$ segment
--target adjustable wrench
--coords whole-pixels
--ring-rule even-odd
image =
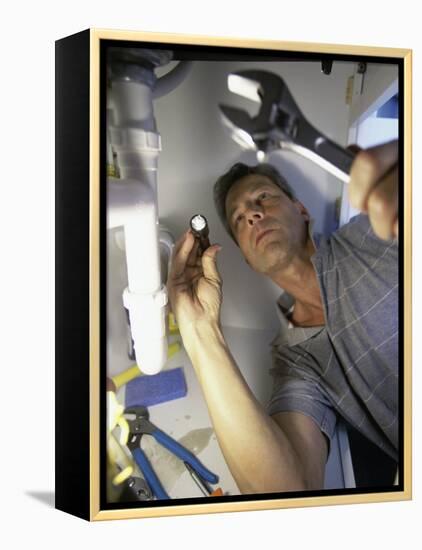
[[[296,103],[287,86],[281,77],[271,72],[262,70],[245,70],[229,74],[228,83],[230,91],[260,103],[259,113],[253,118],[245,110],[221,104],[219,106],[225,122],[231,129],[233,139],[260,152],[262,156],[271,151],[277,149],[293,151],[311,160],[344,182],[348,184],[350,168],[355,156],[352,152],[338,145],[320,132],[308,122]]]

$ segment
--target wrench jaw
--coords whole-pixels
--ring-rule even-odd
[[[280,148],[280,142],[293,141],[295,136],[297,121],[304,118],[283,80],[272,73],[265,71],[246,70],[228,74],[228,84],[230,91],[248,99],[260,103],[260,108],[258,114],[252,118],[245,110],[221,104],[219,106],[223,122],[230,132],[232,139],[246,149],[257,151],[258,160],[263,161],[269,153]]]
[[[228,130],[230,137],[244,149],[249,150],[256,151],[259,162],[265,159],[266,155],[274,150],[279,149],[279,138],[277,130],[274,128],[261,129],[257,130],[254,128],[255,124],[254,118],[250,117],[246,111],[236,108],[220,104],[219,106],[222,121],[224,125]]]
[[[246,75],[250,75],[250,71],[237,71],[229,74],[227,80],[228,88],[230,92],[248,99],[255,102],[261,103],[262,93],[260,82]]]
[[[252,120],[246,111],[236,108],[220,104],[219,107],[222,121],[224,125],[228,130],[232,139],[242,147],[243,149],[256,150],[256,145],[252,136],[252,128],[251,126]]]
[[[354,154],[335,143],[320,132],[309,123],[299,108],[288,88],[281,77],[274,73],[258,70],[246,70],[229,74],[228,80],[230,91],[261,104],[257,116],[252,117],[244,110],[224,105],[219,106],[227,126],[229,126],[232,138],[243,147],[257,151],[258,162],[263,162],[269,153],[275,150],[284,150],[294,152],[312,161],[345,183],[348,183],[351,165],[354,159]]]

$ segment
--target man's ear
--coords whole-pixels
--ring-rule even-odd
[[[311,218],[311,217],[306,207],[300,201],[296,199],[294,202],[294,204],[304,219],[309,222]]]

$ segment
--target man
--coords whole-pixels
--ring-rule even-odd
[[[229,350],[220,326],[222,283],[215,262],[220,245],[212,245],[200,258],[194,236],[188,231],[176,245],[169,282],[169,294],[186,350],[191,360],[204,393],[217,437],[229,467],[242,493],[277,492],[320,489],[324,483],[324,471],[337,414],[341,415],[393,457],[397,458],[397,273],[398,199],[397,144],[393,142],[357,154],[351,170],[350,195],[351,203],[365,213],[338,231],[318,251],[309,232],[309,212],[295,197],[286,182],[269,166],[251,168],[238,164],[218,180],[215,189],[216,205],[224,224],[252,268],[270,278],[290,296],[290,303],[279,311],[286,328],[274,343],[274,390],[268,413],[257,401],[247,385]]]

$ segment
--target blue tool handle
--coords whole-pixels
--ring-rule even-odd
[[[159,443],[177,456],[177,457],[191,465],[203,479],[213,484],[217,483],[219,478],[205,467],[201,463],[192,453],[162,431],[157,428],[151,434]]]
[[[132,452],[134,458],[137,464],[144,476],[147,483],[155,496],[159,499],[170,499],[169,495],[166,492],[162,486],[147,457],[143,451],[139,448],[135,448]]]

